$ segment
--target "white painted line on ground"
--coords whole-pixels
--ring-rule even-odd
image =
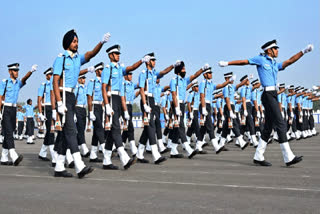
[[[121,182],[128,183],[140,183],[144,184],[148,183],[153,184],[163,184],[176,185],[197,186],[218,187],[232,188],[245,189],[255,189],[260,190],[258,189],[269,190],[279,190],[292,191],[313,192],[317,193],[320,192],[320,189],[315,188],[311,189],[306,188],[288,187],[281,187],[261,186],[245,185],[225,184],[203,183],[180,182],[160,181],[141,180],[125,179],[118,179],[96,178],[86,178],[86,180],[99,181]],[[0,176],[13,177],[34,178],[59,179],[52,176],[34,176],[30,175],[12,174],[0,174]]]

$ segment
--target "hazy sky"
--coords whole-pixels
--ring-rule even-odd
[[[21,67],[20,78],[31,68],[32,64],[39,64],[39,69],[28,81],[26,86],[21,90],[19,101],[24,101],[28,98],[36,99],[38,87],[45,79],[43,71],[52,65],[56,56],[64,51],[62,47],[62,37],[69,29],[76,29],[79,37],[79,52],[83,53],[93,48],[101,39],[104,33],[108,32],[112,34],[109,43],[105,44],[100,53],[88,63],[83,66],[83,68],[102,62],[109,62],[105,50],[113,44],[120,44],[122,49],[121,62],[128,66],[140,59],[148,52],[155,52],[158,59],[156,69],[161,70],[173,63],[178,59],[186,61],[187,76],[191,74],[207,62],[213,66],[213,76],[215,83],[223,81],[223,73],[231,71],[237,72],[239,79],[242,75],[252,73],[257,77],[255,66],[219,68],[216,64],[220,60],[246,59],[261,53],[260,46],[267,41],[277,38],[280,49],[278,61],[282,61],[287,59],[310,43],[314,44],[315,50],[305,56],[298,62],[279,74],[277,82],[283,82],[310,87],[315,84],[320,84],[320,75],[319,71],[320,63],[320,22],[320,5],[318,0],[303,1],[299,0],[277,0],[259,1],[255,0],[193,1],[105,1],[28,1],[17,0],[1,2],[0,15],[1,24],[0,45],[0,79],[8,78],[7,65],[18,61]],[[167,84],[174,74],[170,73],[162,79],[162,84]],[[134,82],[138,80],[138,75],[145,66],[141,66],[133,77]],[[88,78],[92,78],[94,74],[88,74]]]

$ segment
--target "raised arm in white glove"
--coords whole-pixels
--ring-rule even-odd
[[[173,67],[176,67],[180,65],[181,64],[181,60],[177,60],[175,63],[174,65],[173,63]]]
[[[36,71],[38,67],[39,66],[35,64],[33,65],[32,66],[31,71],[32,73]]]
[[[314,47],[312,44],[310,44],[306,46],[302,51],[303,54],[307,53],[312,51]]]
[[[144,56],[141,60],[143,64],[144,63],[149,62],[151,57],[148,55]]]
[[[228,66],[228,62],[226,61],[219,61],[218,64],[220,67],[224,67]]]
[[[88,72],[91,73],[95,72],[95,70],[94,66],[91,66],[87,68]]]
[[[111,35],[108,31],[108,33],[104,34],[102,39],[101,42],[103,44],[108,42],[110,37],[111,37]]]
[[[210,67],[208,63],[207,62],[204,66],[203,65],[201,69],[204,70],[208,69]]]

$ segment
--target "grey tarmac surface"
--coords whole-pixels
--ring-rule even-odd
[[[102,164],[90,164],[86,158],[85,162],[95,168],[94,172],[87,177],[81,180],[77,178],[74,169],[67,169],[74,174],[74,178],[54,178],[50,163],[38,160],[38,153],[43,140],[36,140],[36,145],[28,145],[23,141],[16,141],[17,151],[24,155],[24,160],[18,167],[8,166],[0,166],[0,214],[15,213],[67,213],[72,214],[91,213],[223,213],[315,213],[320,213],[320,169],[319,165],[320,135],[305,140],[291,141],[290,144],[295,154],[304,156],[303,162],[291,167],[285,167],[279,145],[275,142],[267,147],[266,159],[274,165],[268,168],[256,166],[251,162],[255,149],[251,146],[242,151],[231,143],[227,145],[230,151],[223,152],[218,155],[215,154],[211,145],[205,148],[208,154],[195,156],[192,160],[186,159],[169,159],[161,165],[135,163],[129,170],[108,171],[102,170]],[[140,138],[141,129],[135,129],[135,137],[136,141]],[[120,166],[120,158],[116,157],[112,159],[115,165]],[[146,159],[152,161],[151,154],[145,154]],[[91,136],[87,135],[87,145],[91,143]],[[168,152],[165,156],[169,156]]]

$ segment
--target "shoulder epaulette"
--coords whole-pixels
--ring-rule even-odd
[[[4,82],[5,82],[8,80],[6,79],[1,80]]]
[[[62,57],[63,55],[64,54],[60,53],[59,52],[58,57]]]
[[[110,68],[110,65],[108,64],[107,63],[105,67],[107,68]]]

